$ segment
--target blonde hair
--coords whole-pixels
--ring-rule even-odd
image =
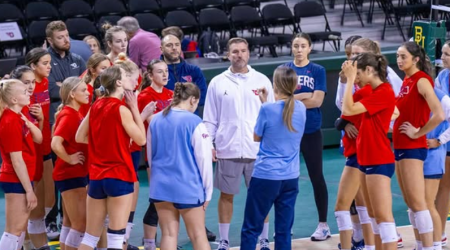
[[[179,104],[183,101],[187,100],[192,96],[196,98],[196,99],[200,99],[200,91],[197,85],[193,84],[195,83],[187,82],[182,83],[178,81],[175,85],[173,95],[173,99],[171,103],[163,110],[163,116],[165,116],[171,111],[172,107],[173,107]]]
[[[109,60],[109,58],[105,55],[100,53],[96,53],[92,55],[91,56],[87,62],[86,67],[88,69],[87,72],[83,78],[83,81],[88,84],[89,83],[93,80],[92,77],[91,69],[95,69],[100,63],[106,60],[110,61]]]
[[[126,72],[130,74],[135,72],[139,70],[139,67],[133,62],[127,58],[125,53],[119,53],[117,59],[117,60],[113,63],[123,69]]]
[[[118,32],[124,32],[126,35],[126,32],[124,28],[120,26],[114,25],[116,26],[111,25],[109,22],[105,22],[102,26],[102,28],[105,32],[105,38],[104,36],[105,44],[105,49],[106,49],[108,53],[110,49],[108,43],[112,43],[113,39],[113,35]]]
[[[379,45],[378,42],[372,41],[371,39],[365,38],[361,38],[354,41],[353,41],[351,45],[360,47],[366,51],[364,52],[368,52],[379,55],[381,54],[381,50]]]
[[[292,124],[292,119],[295,107],[294,91],[296,90],[297,86],[297,75],[295,71],[291,68],[282,66],[276,69],[274,73],[273,80],[276,92],[283,95],[287,96],[284,106],[282,115],[284,124],[286,125],[289,131],[293,132],[297,132]]]
[[[61,109],[65,106],[70,102],[72,98],[70,96],[71,92],[75,90],[83,81],[80,78],[76,77],[67,77],[63,82],[60,88],[59,95],[60,93],[61,100],[61,104],[59,105],[55,114],[55,121]]]
[[[104,71],[102,72],[98,78],[100,80],[101,86],[97,89],[95,91],[96,97],[103,97],[108,96],[112,93],[116,91],[117,87],[116,83],[117,81],[122,79],[122,74],[121,69],[119,66],[115,65],[108,68]]]
[[[2,114],[6,106],[7,106],[11,105],[10,100],[13,94],[14,88],[18,85],[23,84],[20,80],[14,79],[9,79],[5,80],[0,80],[0,118]]]

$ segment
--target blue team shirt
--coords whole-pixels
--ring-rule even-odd
[[[295,101],[295,106],[292,118],[292,124],[296,132],[289,131],[283,120],[282,115],[285,102],[282,99],[273,103],[267,103],[263,104],[259,112],[254,132],[257,135],[262,138],[259,151],[256,159],[252,176],[258,178],[272,180],[285,180],[298,178],[300,173],[299,167],[300,163],[299,153],[301,140],[304,132],[306,119],[306,107],[301,101]]]
[[[307,92],[313,92],[317,90],[327,92],[326,85],[326,73],[325,68],[320,65],[311,62],[307,65],[303,67],[297,67],[294,62],[290,62],[283,65],[294,69],[298,76],[298,86],[295,94]],[[320,108],[312,108],[307,110],[307,121],[304,134],[310,134],[320,129],[322,124],[322,116]]]

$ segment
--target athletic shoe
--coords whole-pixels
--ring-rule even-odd
[[[58,228],[56,223],[54,222],[50,222],[47,227],[46,230],[47,238],[48,236],[49,240],[55,240],[59,238],[60,233],[58,232]]]
[[[217,250],[228,250],[229,248],[229,242],[226,240],[220,240]]]
[[[319,223],[319,224],[315,231],[311,236],[311,240],[314,241],[322,241],[326,240],[331,237],[330,230],[328,225],[324,223]]]
[[[213,242],[216,240],[216,235],[207,228],[205,226],[206,232],[206,233],[208,241]]]
[[[359,250],[364,250],[365,244],[364,240],[359,241],[359,242],[354,241],[352,237],[352,245],[353,245],[352,249]]]
[[[128,244],[127,249],[128,250],[139,250],[139,248],[130,244]]]
[[[269,245],[269,240],[267,239],[260,239],[259,242],[260,246],[260,250],[270,250]]]
[[[364,250],[364,245],[360,246],[361,245],[358,246],[352,245],[351,250]],[[338,247],[338,249],[342,250],[341,249],[341,245],[339,242]]]
[[[404,246],[402,238],[402,236],[398,233],[397,232],[398,238],[397,248],[403,248]]]
[[[444,233],[442,236],[441,240],[442,242],[442,246],[446,246],[447,244],[448,238],[447,240],[447,235]]]

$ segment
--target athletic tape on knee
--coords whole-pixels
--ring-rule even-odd
[[[107,238],[107,248],[110,249],[122,249],[125,234],[123,233],[118,233],[117,231],[113,232],[111,231],[113,230],[108,229]],[[122,230],[124,231],[126,230],[124,229]],[[117,230],[120,231],[122,231],[121,230]]]
[[[375,218],[370,218],[371,220],[371,224],[373,233],[377,235],[381,234],[380,233],[378,225]]]
[[[411,208],[408,209],[408,214],[409,220],[413,229],[417,229],[415,217],[415,213],[413,212]]]
[[[433,232],[433,224],[431,216],[429,210],[425,210],[421,211],[415,212],[415,220],[417,229],[419,232],[419,234],[430,233],[428,232]]]
[[[70,227],[64,226],[62,226],[60,233],[59,242],[60,240],[60,242],[65,244],[66,240],[70,230]]]
[[[349,211],[335,211],[335,216],[337,223],[339,231],[343,231],[352,230],[353,228],[350,213]]]
[[[19,237],[15,235],[4,232],[0,240],[0,249],[1,249],[10,250],[8,249],[16,250],[18,249]]]
[[[40,218],[42,219],[30,220],[28,222],[28,227],[27,227],[29,235],[30,234],[41,234],[46,233],[46,227],[44,218]]]
[[[67,236],[65,243],[65,245],[74,248],[78,248],[80,245],[83,239],[84,233],[77,231],[73,229],[70,229],[69,233]]]
[[[23,244],[25,239],[25,232],[22,232],[20,236],[19,237],[18,241],[18,245],[17,249],[22,249]]]
[[[130,237],[130,235],[134,225],[133,223],[127,223],[127,225],[124,237],[124,242],[128,241],[128,240]]]
[[[397,242],[398,241],[398,237],[395,223],[391,222],[383,222],[379,224],[380,237],[383,243]]]
[[[367,209],[367,207],[361,206],[356,206],[356,210],[358,211],[358,216],[361,224],[371,224],[371,218],[369,216]]]
[[[81,244],[88,246],[94,249],[95,248],[97,247],[98,242],[100,238],[101,237],[96,237],[91,235],[87,233],[85,233],[82,242],[81,240]]]

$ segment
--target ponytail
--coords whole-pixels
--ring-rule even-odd
[[[386,82],[387,82],[387,70],[388,62],[386,58],[383,55],[371,53],[362,53],[352,60],[357,61],[357,65],[358,69],[365,70],[369,66],[373,68],[376,72],[375,72],[378,77],[379,77],[381,81]]]
[[[277,68],[274,73],[273,80],[275,88],[276,93],[282,95],[287,96],[284,106],[282,115],[284,124],[285,124],[289,131],[293,132],[297,132],[293,126],[292,121],[293,114],[295,109],[295,103],[294,92],[297,87],[297,75],[295,71],[291,68],[284,66]]]
[[[414,58],[418,57],[419,59],[416,65],[419,70],[423,71],[429,75],[431,75],[432,71],[431,61],[430,60],[424,49],[416,43],[411,41],[410,42],[406,42],[402,44],[402,48],[403,46],[412,56]]]
[[[194,98],[199,99],[200,97],[200,91],[196,84],[189,82],[182,83],[178,82],[175,85],[172,102],[163,110],[163,116],[167,116],[167,114],[171,111],[172,107],[174,107],[178,105],[183,101],[185,101],[189,99],[189,98],[193,96]]]
[[[151,86],[151,82],[152,83],[148,72],[146,70],[143,75],[141,84],[139,90],[141,92],[148,87]]]

